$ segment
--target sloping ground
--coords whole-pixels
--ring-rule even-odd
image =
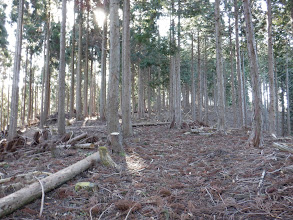
[[[293,156],[285,152],[281,152],[273,147],[271,138],[266,136],[264,146],[261,150],[246,146],[249,131],[235,130],[229,131],[225,134],[202,135],[191,133],[185,133],[190,130],[170,130],[166,125],[157,126],[135,127],[135,136],[125,140],[124,146],[127,155],[113,156],[114,160],[126,168],[118,174],[116,170],[99,164],[58,188],[46,194],[43,214],[41,219],[176,219],[292,219],[293,213],[293,174],[282,169],[293,164]],[[96,150],[67,149],[56,158],[52,157],[51,152],[47,150],[38,154],[24,154],[39,146],[33,146],[22,150],[22,154],[8,160],[5,166],[0,167],[0,171],[5,177],[35,171],[55,172],[87,156]],[[37,219],[41,202],[39,198],[34,202],[8,216],[6,219]],[[86,128],[80,123],[74,124],[70,129],[78,134],[86,131],[97,136],[101,139],[100,145],[105,144],[105,125],[100,122],[95,122]],[[76,183],[85,181],[94,182],[100,187],[93,192],[83,190],[76,192],[74,188]],[[15,189],[7,189],[1,191],[1,198]],[[207,127],[204,132],[213,133]]]

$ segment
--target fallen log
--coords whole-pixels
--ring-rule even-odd
[[[86,137],[87,137],[87,133],[84,133],[71,139],[67,142],[67,144],[71,144],[80,140]]]
[[[293,147],[291,146],[289,146],[283,143],[282,144],[274,142],[273,145],[275,147],[282,151],[286,151],[292,153],[293,153]]]
[[[150,126],[164,125],[168,125],[171,123],[169,122],[146,122],[142,123],[136,123],[132,124],[133,127],[137,127]]]
[[[74,177],[80,173],[88,169],[92,165],[98,162],[103,161],[110,157],[107,152],[106,155],[108,156],[103,157],[98,151],[82,160],[51,175],[41,180],[40,180],[44,188],[44,191],[47,192],[61,185]],[[15,192],[7,196],[0,199],[0,218],[13,212],[26,204],[31,202],[36,199],[42,195],[42,191],[41,186],[39,182],[35,182],[30,185]],[[112,165],[111,161],[108,165]]]
[[[83,144],[76,144],[72,145],[64,144],[56,146],[56,148],[73,148],[88,149],[93,149],[95,148],[95,144],[91,143],[87,143]]]

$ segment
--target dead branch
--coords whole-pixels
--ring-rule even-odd
[[[286,151],[292,153],[293,153],[293,147],[291,146],[286,145],[288,144],[282,143],[278,143],[274,142],[273,145],[275,147],[282,151]]]
[[[86,137],[87,137],[87,133],[83,133],[83,134],[77,136],[71,139],[67,142],[67,144],[71,144],[80,140]]]

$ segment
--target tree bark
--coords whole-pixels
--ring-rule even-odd
[[[3,123],[4,125],[3,121],[3,119],[4,109],[3,111],[4,105],[4,96],[3,92],[4,88],[4,81],[2,81],[1,96],[1,110],[0,115],[1,113],[0,124],[0,131],[3,131],[5,129]]]
[[[174,94],[174,98],[173,102],[174,106],[174,116],[175,128],[179,129],[180,128],[181,128],[182,121],[181,104],[181,82],[180,65],[181,61],[180,54],[180,47],[181,49],[180,43],[181,39],[180,34],[180,22],[181,4],[181,0],[178,0],[178,23],[177,27],[178,31],[177,34],[178,34],[177,39],[177,50],[174,57],[174,76],[173,83],[174,89],[173,87]]]
[[[191,108],[192,120],[195,121],[196,119],[196,104],[195,106],[196,99],[195,82],[194,65],[194,37],[192,32],[191,39]]]
[[[29,76],[29,94],[28,107],[27,124],[30,124],[30,120],[32,119],[32,98],[33,100],[32,93],[33,93],[32,90],[32,81],[33,77],[32,62],[33,62],[32,59],[32,50],[30,50],[30,59]]]
[[[66,6],[66,1],[68,0],[62,0],[62,21],[61,25],[60,54],[59,76],[59,89],[58,96],[59,94],[58,103],[58,134],[62,136],[65,132],[65,65],[66,67],[65,58],[65,45],[66,25],[66,15],[67,11]]]
[[[142,71],[143,71],[140,66],[140,63],[138,63],[138,114],[139,118],[144,118],[144,113],[145,109],[144,104],[144,85],[143,81],[144,83],[143,75]]]
[[[290,136],[291,134],[291,123],[290,106],[290,95],[289,80],[289,76],[288,59],[288,52],[287,50],[286,57],[286,90],[287,106],[287,135]]]
[[[14,59],[13,78],[12,91],[11,110],[10,123],[8,137],[8,141],[11,141],[16,135],[17,137],[17,131],[18,111],[19,89],[18,85],[19,81],[20,66],[21,60],[22,39],[23,25],[23,20],[24,2],[23,0],[19,0],[18,11],[17,34],[16,32],[15,56]]]
[[[50,12],[48,13],[47,28],[47,36],[46,43],[47,47],[46,52],[45,74],[45,92],[44,103],[44,107],[43,111],[41,115],[40,127],[42,128],[45,124],[48,116],[50,105],[50,39],[51,31],[50,16]]]
[[[87,13],[86,24],[87,22],[86,31],[86,40],[85,53],[85,57],[84,59],[85,63],[84,80],[84,86],[83,90],[84,94],[83,99],[84,100],[83,107],[83,113],[84,117],[87,117],[88,115],[88,74],[89,70],[88,66],[89,58],[88,52],[89,38],[89,6],[87,6]]]
[[[204,111],[205,109],[204,114],[204,122],[206,126],[208,123],[208,87],[207,82],[208,84],[207,75],[208,71],[207,70],[207,50],[206,37],[205,35],[204,46],[204,74],[203,78],[204,77],[203,81],[204,81]]]
[[[221,29],[221,25],[220,8],[219,3],[220,5],[220,0],[216,0],[215,3],[215,7],[216,27],[216,51],[217,65],[216,69],[217,73],[218,103],[218,130],[223,132],[226,128],[225,123],[225,109],[224,88],[224,80],[223,71],[222,54],[222,50]]]
[[[101,81],[100,100],[100,119],[102,120],[106,120],[106,66],[107,48],[107,19],[105,19],[103,27],[103,33],[102,46],[101,65]],[[106,7],[107,9],[106,3],[104,3],[104,10],[107,17],[107,12]]]
[[[134,63],[132,64],[131,79],[131,90],[132,106],[132,116],[134,119],[134,115],[136,111],[137,113],[137,103],[135,94],[136,88],[135,77],[136,73],[135,75],[136,72]]]
[[[78,58],[77,69],[77,73],[76,97],[76,119],[78,120],[82,120],[83,116],[82,115],[82,109],[81,90],[82,75],[81,71],[82,53],[82,24],[83,20],[82,17],[83,15],[81,7],[83,0],[80,0],[79,3],[79,31],[78,50]]]
[[[72,44],[71,59],[71,78],[70,95],[70,116],[71,118],[74,117],[74,95],[75,75],[75,55],[75,17],[76,5],[76,1],[74,1],[74,9],[73,13],[74,19],[73,23],[72,36],[72,41],[71,46]]]
[[[123,5],[123,26],[122,57],[122,62],[123,68],[122,73],[123,77],[122,82],[122,125],[123,136],[126,137],[131,135],[132,133],[131,110],[131,75],[130,54],[130,4],[130,0],[124,0]]]
[[[239,22],[238,13],[239,11],[237,3],[239,1],[235,0],[234,1],[234,5],[235,25],[235,31],[236,51],[236,65],[238,81],[238,104],[240,115],[240,127],[244,127],[246,123],[245,124],[244,110],[245,103],[244,105],[244,86],[241,73],[241,58],[240,54],[239,35]]]
[[[198,57],[197,68],[198,82],[197,87],[198,105],[199,119],[197,120],[202,121],[203,117],[202,118],[202,113],[203,105],[202,107],[203,102],[202,95],[202,82],[201,65],[201,59],[200,42],[200,38],[199,31],[198,29],[198,33],[197,40],[198,42],[197,47],[198,45],[197,50],[198,54],[197,59]]]
[[[261,98],[261,94],[259,82],[259,73],[257,53],[255,42],[254,30],[252,22],[251,8],[250,4],[250,0],[243,0],[245,17],[246,25],[247,39],[247,43],[250,65],[250,69],[252,86],[253,100],[253,106],[254,104],[253,112],[253,116],[252,131],[248,141],[250,146],[257,147],[262,146],[262,121]]]
[[[231,68],[230,69],[231,73],[230,78],[231,76],[231,89],[232,99],[233,117],[233,122],[235,126],[237,123],[237,119],[236,98],[235,89],[234,72],[234,64],[233,62],[234,54],[233,50],[234,51],[232,40],[232,29],[230,21],[230,16],[229,19],[229,34],[230,52],[230,64]]]
[[[148,117],[151,118],[152,107],[151,106],[151,67],[148,67],[147,70],[147,84],[146,82],[147,88],[147,101],[148,109],[147,107],[148,111]]]
[[[110,59],[109,82],[108,90],[107,107],[107,129],[109,134],[113,132],[119,132],[119,126],[120,128],[119,121],[118,113],[119,105],[119,84],[120,62],[120,45],[119,22],[119,18],[118,14],[119,4],[119,0],[110,0]]]
[[[267,16],[268,20],[268,68],[269,80],[270,96],[269,115],[270,120],[269,121],[270,129],[270,133],[275,134],[276,134],[276,110],[275,93],[275,89],[274,66],[273,47],[272,28],[272,17],[271,4],[271,0],[267,0],[267,6],[268,12]]]
[[[23,107],[22,111],[23,109],[22,118],[22,125],[26,124],[25,123],[26,109],[26,92],[27,88],[25,87],[27,87],[26,83],[27,83],[26,81],[28,73],[28,46],[26,46],[26,57],[25,72],[25,76],[23,80],[24,82],[23,100]]]

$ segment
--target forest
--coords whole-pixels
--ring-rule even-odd
[[[293,215],[293,140],[292,136],[293,86],[293,4],[292,0],[92,0],[0,0],[0,142],[0,218],[9,219],[209,219],[291,219]]]

